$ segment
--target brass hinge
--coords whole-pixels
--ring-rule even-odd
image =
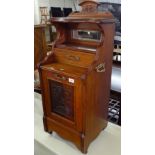
[[[96,68],[96,71],[99,72],[105,72],[105,63],[103,63],[99,64]]]

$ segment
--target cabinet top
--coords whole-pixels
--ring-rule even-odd
[[[115,18],[114,20],[113,16],[109,18],[110,17],[104,16],[106,15],[99,17],[95,17],[94,15],[90,16],[92,15],[86,16],[77,16],[79,15],[77,12],[76,16],[77,15],[76,17],[55,17],[51,18],[51,22],[53,23],[57,22],[62,23],[87,23],[85,22],[90,23],[94,23],[98,24],[103,23],[113,23],[115,22]]]
[[[61,49],[63,49],[64,54],[68,50],[70,50],[80,52],[90,53],[94,55],[98,55],[99,51],[101,54],[101,50],[98,50],[102,48],[104,43],[106,43],[107,37],[111,37],[113,35],[114,31],[114,26],[115,20],[111,12],[99,12],[97,6],[98,8],[99,3],[95,0],[82,0],[79,4],[82,8],[81,12],[75,12],[71,13],[68,17],[60,17],[58,18],[54,17],[50,19],[52,23],[56,28],[57,33],[57,37],[53,45],[53,50],[54,52],[56,48]]]

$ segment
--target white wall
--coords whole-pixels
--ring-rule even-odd
[[[97,0],[100,2],[107,2],[114,3],[121,4],[121,0]]]
[[[34,0],[34,25],[36,25],[40,23],[40,19],[39,6],[38,0]]]

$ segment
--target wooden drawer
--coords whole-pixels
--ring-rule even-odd
[[[88,68],[87,67],[91,65],[95,58],[95,54],[80,52],[78,52],[66,49],[55,49],[54,54],[55,52],[54,57],[55,55],[55,60],[60,63],[68,64],[80,67]]]
[[[73,77],[64,75],[64,74],[54,72],[48,71],[47,70],[47,75],[48,79],[49,79],[60,82],[65,84],[72,85],[76,85],[77,84],[77,80]]]
[[[81,79],[85,74],[87,70],[87,69],[79,67],[77,67],[70,65],[58,63],[51,63],[53,64],[41,66],[42,69],[47,71],[49,77],[53,77],[56,80],[62,81],[66,82],[67,81],[71,83],[73,83],[69,81],[69,78],[77,79],[81,80]]]

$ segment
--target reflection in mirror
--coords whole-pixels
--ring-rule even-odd
[[[97,31],[87,30],[73,30],[72,33],[73,31],[72,35],[74,40],[75,39],[89,41],[100,41],[101,39],[101,32]]]

